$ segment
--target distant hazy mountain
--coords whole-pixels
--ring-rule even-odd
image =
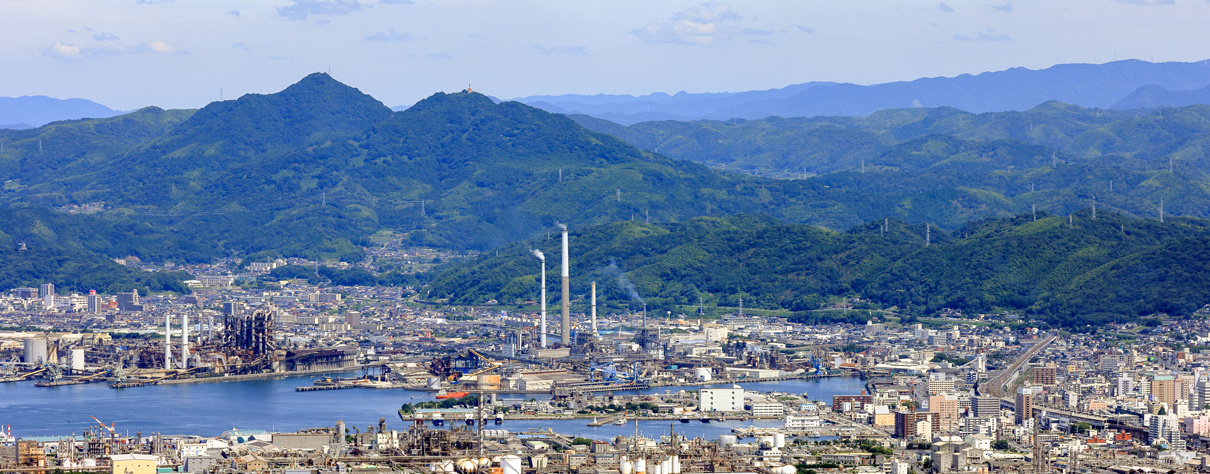
[[[1022,68],[953,77],[926,78],[866,86],[844,83],[811,82],[773,90],[732,93],[691,94],[683,92],[672,95],[659,93],[636,97],[627,95],[576,95],[523,97],[515,100],[556,113],[589,115],[627,125],[650,120],[726,120],[734,118],[757,119],[773,116],[790,117],[825,116],[866,116],[876,111],[897,108],[948,106],[974,113],[1019,110],[1027,110],[1050,100],[1091,108],[1109,108],[1143,86],[1154,85],[1170,90],[1185,91],[1210,86],[1210,63],[1204,61],[1193,63],[1152,63],[1134,59],[1104,64],[1063,64],[1040,70]]]
[[[40,126],[54,121],[87,118],[105,118],[114,116],[123,113],[111,109],[103,105],[84,99],[57,99],[44,96],[22,96],[17,98],[7,97],[0,97],[0,128],[17,129],[22,129]]]
[[[1210,104],[1210,86],[1193,90],[1182,90],[1172,91],[1156,85],[1147,85],[1136,90],[1126,97],[1114,104],[1112,108],[1125,110],[1160,107],[1181,107],[1200,104]]]

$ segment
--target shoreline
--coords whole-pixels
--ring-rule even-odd
[[[313,375],[344,373],[356,371],[364,368],[359,366],[357,367],[335,369],[316,369],[301,371],[280,372],[206,377],[198,377],[182,379],[170,379],[162,380],[154,384],[146,384],[149,385],[171,385],[195,383],[222,382],[235,382],[242,381],[271,379]]]

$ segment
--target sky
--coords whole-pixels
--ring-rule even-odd
[[[868,84],[1027,67],[1035,70],[1063,63],[1103,63],[1116,60],[1197,61],[1210,58],[1210,0],[1041,0],[1029,1],[759,0],[716,2],[660,0],[252,0],[0,0],[0,96],[44,95],[57,98],[85,98],[122,111],[143,107],[192,108],[249,93],[275,93],[313,72],[325,72],[391,106],[409,105],[434,93],[459,91],[467,87],[503,99],[534,95],[723,92],[770,89],[816,80]]]

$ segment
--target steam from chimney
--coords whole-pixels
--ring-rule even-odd
[[[532,254],[544,262],[545,260],[544,253],[539,250],[535,249],[531,249]]]

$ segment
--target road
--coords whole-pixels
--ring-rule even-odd
[[[1006,398],[1004,391],[1004,385],[1011,381],[1008,379],[1019,370],[1021,366],[1028,362],[1034,356],[1056,340],[1058,336],[1053,336],[1040,343],[1032,347],[1020,356],[1007,368],[994,377],[979,385],[979,391],[985,395],[990,395],[1001,398]]]

